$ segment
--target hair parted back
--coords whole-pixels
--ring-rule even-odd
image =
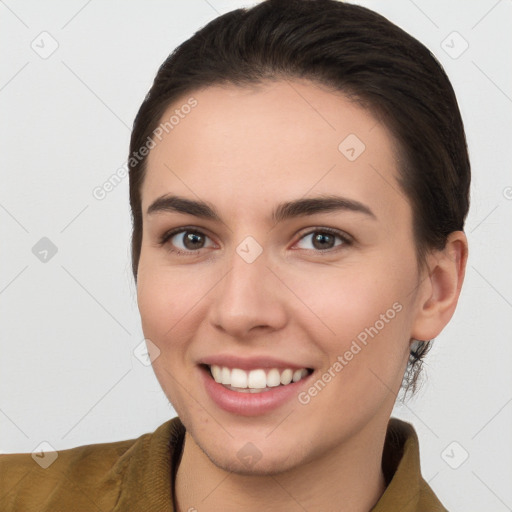
[[[470,165],[463,123],[454,91],[440,63],[425,46],[381,15],[364,7],[336,0],[265,0],[251,8],[234,10],[216,18],[175,49],[162,64],[135,118],[130,142],[129,169],[130,201],[133,225],[132,240],[132,270],[136,281],[142,238],[141,187],[145,175],[147,158],[132,158],[157,128],[165,111],[178,100],[198,90],[212,85],[229,84],[243,87],[281,79],[306,79],[340,92],[370,111],[388,128],[397,143],[399,183],[413,210],[414,233],[419,265],[424,264],[428,250],[443,248],[449,233],[463,229],[469,206]],[[432,341],[426,340],[411,351],[403,388],[415,392],[423,358],[430,349]]]

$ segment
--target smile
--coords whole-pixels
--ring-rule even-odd
[[[313,369],[265,357],[248,359],[224,356],[219,356],[200,361],[198,366],[200,381],[209,399],[218,407],[224,411],[239,416],[258,416],[268,414],[286,404],[294,403],[299,393],[306,389],[315,372]]]
[[[209,365],[210,372],[215,381],[220,384],[233,391],[249,393],[256,393],[267,392],[276,387],[288,385],[299,381],[310,374],[313,371],[306,368],[294,370],[290,368],[280,369],[276,368],[266,369],[255,369],[248,371],[238,368],[229,368],[225,366]]]

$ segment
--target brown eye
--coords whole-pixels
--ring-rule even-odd
[[[160,241],[160,245],[166,246],[169,251],[174,253],[186,255],[194,255],[201,249],[205,248],[205,241],[210,238],[200,231],[180,228],[164,234]]]
[[[312,237],[311,239],[312,250],[321,251],[330,250],[343,245],[351,245],[351,240],[342,233],[331,229],[321,228],[307,233],[301,237],[301,241],[304,240],[308,237]],[[338,239],[342,242],[336,244],[336,239]],[[311,249],[310,247],[302,247],[302,249]]]
[[[193,250],[200,249],[204,243],[204,236],[196,232],[192,232],[186,231],[184,235],[181,238],[181,240],[186,249]]]
[[[335,240],[335,236],[333,235],[319,232],[314,234],[312,241],[314,247],[321,250],[325,249],[329,249],[334,247]]]

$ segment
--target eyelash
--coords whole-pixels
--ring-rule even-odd
[[[326,233],[338,237],[343,243],[329,249],[321,250],[314,250],[312,251],[321,255],[323,254],[337,252],[340,248],[352,245],[354,241],[344,233],[332,228],[321,227],[323,228],[314,228],[299,237],[299,241],[312,234],[319,233],[325,234]],[[181,227],[166,232],[160,237],[159,244],[161,246],[167,245],[170,239],[177,234],[188,232],[199,234],[210,238],[200,230],[192,227]],[[201,249],[183,251],[185,250],[171,248],[169,243],[168,251],[179,255],[188,256],[196,256]],[[309,251],[309,249],[300,249],[303,250]]]

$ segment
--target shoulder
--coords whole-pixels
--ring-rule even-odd
[[[28,511],[72,510],[77,511],[110,509],[118,502],[124,482],[128,476],[134,477],[133,465],[147,460],[156,444],[160,447],[158,454],[169,448],[170,433],[176,425],[177,417],[161,425],[155,432],[144,434],[135,439],[114,442],[85,445],[52,452],[1,454],[0,458],[0,508],[3,512]]]
[[[96,492],[100,491],[105,502],[115,503],[119,483],[130,454],[147,434],[141,438],[120,442],[92,444],[53,452],[0,454],[0,472],[1,476],[0,491],[0,509],[4,511],[19,510],[40,510],[51,509],[50,504],[57,505],[56,510],[61,509],[63,500],[72,509],[76,498],[72,496],[81,490],[86,501],[89,490],[96,491],[90,496],[91,500]],[[51,497],[58,496],[58,505]],[[89,502],[89,508],[94,504]]]

